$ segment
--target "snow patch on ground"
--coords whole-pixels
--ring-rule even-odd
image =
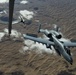
[[[54,49],[52,45],[51,48],[51,49],[46,47],[46,45],[44,44],[32,41],[33,40],[24,39],[24,43],[23,41],[24,45],[19,51],[19,52],[24,54],[25,53],[29,51],[29,52],[32,51],[36,52],[37,54],[41,54],[45,53],[50,54],[56,54],[55,49]],[[43,36],[44,36],[44,35],[43,34]]]
[[[23,4],[27,4],[29,2],[27,0],[23,0],[19,3]]]
[[[2,39],[5,35],[5,33],[4,32],[0,32],[0,41],[2,41]]]
[[[33,43],[34,45],[34,41],[30,40],[24,40],[24,45],[27,45],[28,47],[32,45]]]
[[[36,52],[37,54],[41,54],[45,53],[50,54],[55,54],[55,51],[53,47],[51,47],[52,49],[46,47],[46,45],[41,43],[35,42],[31,40],[23,39],[22,35],[21,34],[21,33],[16,30],[12,29],[11,34],[11,36],[9,36],[13,39],[11,40],[18,40],[16,39],[21,38],[24,42],[23,41],[24,45],[19,51],[19,52],[24,54],[29,51],[29,52],[32,51]],[[2,41],[3,37],[6,37],[4,36],[8,35],[8,29],[6,28],[2,31],[4,32],[0,32],[0,43]]]
[[[14,40],[20,37],[21,37],[21,33],[16,30],[12,29],[11,31],[11,35],[10,35],[13,39],[14,37]],[[6,28],[5,27],[4,32],[7,36],[8,34],[8,29]]]
[[[21,33],[16,30],[12,29],[10,37],[14,40],[18,40],[16,39],[21,38]],[[4,32],[0,32],[0,40],[1,42],[4,36],[8,36],[8,29],[6,28],[2,31]]]
[[[25,19],[30,20],[33,18],[34,14],[34,12],[26,10],[20,10],[20,12],[19,12]]]
[[[52,50],[51,49],[46,47],[47,46],[40,43],[36,42],[35,44],[31,45],[30,50],[36,50],[36,53],[40,54],[45,53],[52,54]]]

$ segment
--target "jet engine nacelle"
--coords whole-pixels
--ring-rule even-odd
[[[58,32],[54,32],[54,36],[55,34],[56,38],[61,39],[62,38],[62,34]]]
[[[62,34],[60,33],[55,32],[53,33],[47,34],[47,37],[51,38],[53,34],[57,39],[61,39],[62,38]]]
[[[62,38],[62,34],[59,32],[55,31],[51,30],[53,31],[49,31],[46,29],[47,30],[42,29],[41,30],[39,25],[39,29],[38,32],[44,33],[48,38],[52,38],[52,34],[53,35],[57,38],[59,39]]]

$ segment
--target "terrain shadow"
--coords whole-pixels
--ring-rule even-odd
[[[66,71],[62,71],[58,74],[56,75],[75,75]]]
[[[5,74],[1,71],[0,70],[0,75],[4,75]]]
[[[76,68],[72,69],[68,69],[69,72],[76,72]]]
[[[16,72],[11,72],[10,75],[23,75],[25,74],[21,71],[14,71]]]

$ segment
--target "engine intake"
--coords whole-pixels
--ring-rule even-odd
[[[61,39],[62,37],[62,35],[58,34],[60,35],[56,35],[56,38]]]
[[[55,34],[56,38],[61,39],[62,37],[61,33],[57,32],[54,32],[54,36]]]

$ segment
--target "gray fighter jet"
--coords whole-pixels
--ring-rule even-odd
[[[23,16],[20,15],[17,20],[15,19],[13,19],[12,24],[13,25],[19,23],[23,23],[25,26],[26,22],[23,17]],[[3,24],[8,25],[9,24],[8,19],[10,18],[2,16],[0,18],[0,24]]]
[[[38,32],[44,33],[49,39],[43,38],[45,39],[36,37],[30,35],[24,34],[23,35],[24,39],[29,39],[34,41],[37,42],[44,44],[46,44],[47,49],[48,48],[52,48],[50,47],[53,46],[58,54],[61,56],[62,55],[71,65],[73,62],[73,61],[70,51],[70,47],[76,47],[76,42],[74,41],[73,41],[63,38],[62,34],[59,30],[61,29],[59,27],[55,25],[53,30],[49,30],[45,29],[46,30],[42,29],[41,30],[41,26],[40,24]]]

